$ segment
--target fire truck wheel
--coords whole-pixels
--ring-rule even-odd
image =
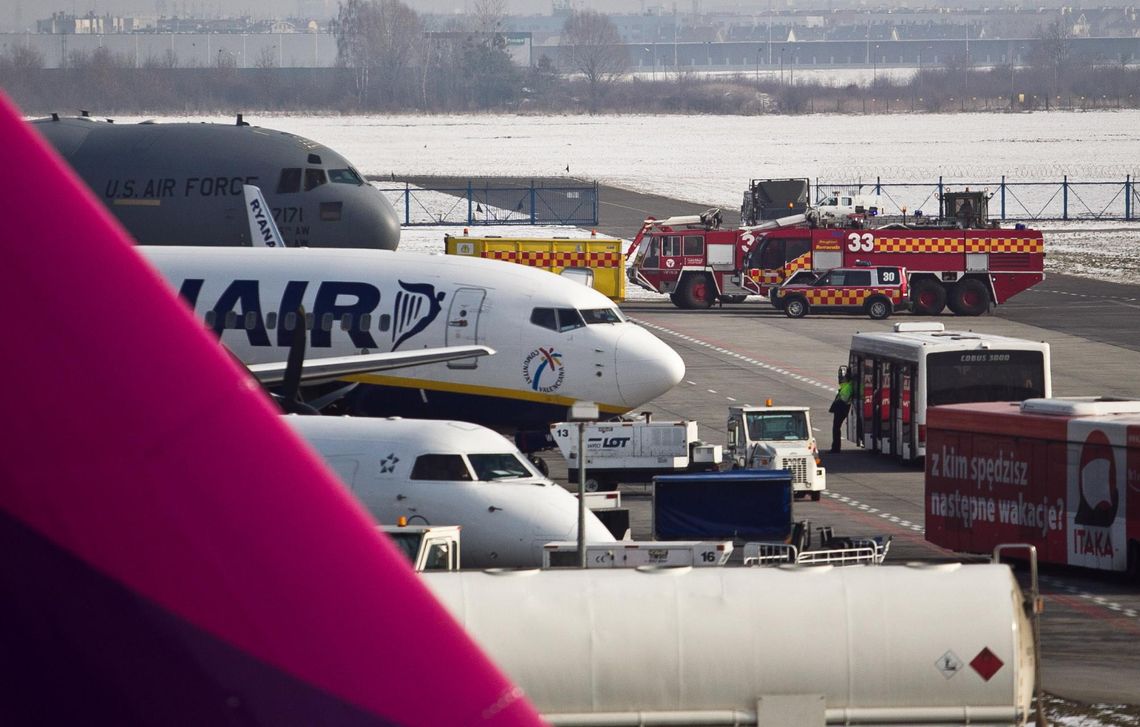
[[[892,308],[890,303],[887,299],[880,297],[876,297],[869,300],[866,305],[866,309],[869,316],[875,320],[882,320],[888,318],[892,312]]]
[[[687,276],[681,284],[679,296],[683,304],[682,307],[687,308],[703,309],[711,307],[714,298],[716,294],[711,282],[707,276],[698,274]]]
[[[939,315],[945,307],[947,297],[945,288],[937,282],[932,280],[920,280],[914,284],[912,295],[913,308],[916,315]]]
[[[685,306],[683,301],[676,291],[669,294],[670,301],[678,308],[684,308]]]
[[[984,285],[976,279],[967,279],[960,282],[952,289],[950,299],[950,307],[957,315],[972,316],[981,315],[987,311],[989,306],[989,295]]]
[[[797,296],[786,300],[784,304],[784,312],[790,318],[803,318],[808,312],[808,304],[804,298]]]

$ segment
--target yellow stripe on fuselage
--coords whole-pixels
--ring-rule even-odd
[[[462,384],[452,382],[430,381],[374,374],[359,374],[342,379],[347,381],[373,385],[426,390],[527,401],[543,404],[568,407],[578,400],[574,398],[539,392],[514,389]],[[611,414],[620,414],[630,411],[628,407],[597,402],[599,410]]]

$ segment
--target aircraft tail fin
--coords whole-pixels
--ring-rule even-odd
[[[282,236],[273,218],[272,210],[267,203],[259,187],[252,185],[243,185],[243,194],[250,231],[250,238],[252,247],[265,247],[284,248],[285,244]]]
[[[121,226],[0,93],[0,133],[12,173],[0,176],[0,198],[7,202],[2,299],[10,315],[4,332],[21,350],[0,357],[1,380],[12,382],[4,402],[21,422],[5,429],[0,467],[0,669],[5,678],[0,714],[1,724],[122,724],[539,725],[537,713],[437,602],[327,467],[283,422],[258,385],[223,352],[134,248]]]

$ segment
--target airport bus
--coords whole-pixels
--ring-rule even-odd
[[[999,543],[1029,543],[1036,547],[1040,561],[1110,571],[1123,571],[1140,578],[1140,400],[1105,397],[1067,398],[961,404],[936,407],[929,412],[925,483],[926,540],[957,552],[987,554]]]
[[[909,462],[926,456],[926,411],[928,406],[985,401],[1017,401],[1051,396],[1050,348],[1047,343],[990,334],[946,330],[941,323],[904,322],[895,324],[893,331],[858,333],[852,337],[849,366],[854,385],[852,407],[847,422],[847,438],[865,448],[900,458]]]

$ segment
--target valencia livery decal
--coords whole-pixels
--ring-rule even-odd
[[[529,353],[523,361],[523,377],[532,390],[543,393],[550,393],[556,391],[564,382],[565,370],[562,360],[562,355],[551,348],[539,348]]]

